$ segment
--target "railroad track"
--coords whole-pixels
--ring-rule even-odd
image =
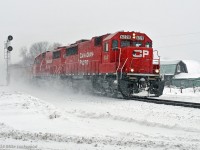
[[[200,103],[188,102],[179,101],[169,100],[158,99],[146,97],[142,98],[131,97],[133,98],[128,99],[131,100],[133,100],[152,103],[159,104],[161,104],[175,106],[187,107],[192,108],[196,108],[200,109]]]
[[[158,99],[150,97],[139,97],[135,96],[127,98],[123,98],[122,95],[119,97],[114,97],[110,96],[113,98],[121,99],[132,100],[151,103],[157,104],[161,104],[175,106],[187,107],[191,108],[195,108],[200,109],[200,103],[188,102],[179,101],[162,99]],[[95,95],[99,96],[103,96],[100,94],[95,93]],[[103,95],[106,97],[108,96]],[[108,97],[110,97],[109,95]]]

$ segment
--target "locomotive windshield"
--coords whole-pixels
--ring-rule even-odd
[[[146,42],[144,45],[142,41],[138,41],[126,40],[121,40],[120,45],[122,47],[130,47],[128,46],[137,47],[145,47],[149,48],[152,47],[152,43],[150,42]]]
[[[150,42],[146,42],[145,47],[149,47],[147,48],[152,47],[152,43]]]
[[[141,47],[142,46],[142,42],[140,41],[133,41],[133,46],[136,47]]]
[[[131,46],[131,41],[129,40],[122,40],[121,43],[121,47],[126,47]]]
[[[142,42],[141,41],[137,41],[125,40],[121,40],[121,44],[120,42],[121,46],[122,47],[126,47],[130,46],[137,47],[141,47],[142,46]]]

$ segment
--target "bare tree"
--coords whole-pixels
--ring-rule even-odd
[[[54,43],[49,46],[49,50],[52,51],[58,47],[63,46],[59,43]]]
[[[48,50],[50,46],[51,45],[47,42],[39,42],[32,44],[32,45],[29,50],[30,57],[34,58],[38,55]]]
[[[31,62],[28,51],[27,47],[22,47],[20,50],[20,55],[22,58],[22,59],[21,63],[25,66],[32,64],[31,63]]]
[[[26,57],[28,53],[28,51],[27,46],[26,48],[25,46],[21,48],[20,51],[20,55],[22,58],[22,59],[26,58]]]
[[[33,64],[34,60],[35,57],[42,53],[46,51],[51,51],[55,49],[60,46],[62,45],[59,43],[55,43],[51,44],[48,42],[38,42],[33,44],[32,44],[30,48],[31,49],[27,49],[27,47],[22,47],[20,50],[20,55],[22,58],[22,64],[25,65],[29,65]]]

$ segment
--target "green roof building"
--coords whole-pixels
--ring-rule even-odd
[[[200,74],[196,72],[193,71],[198,70],[200,69],[200,68],[197,62],[191,61],[186,61],[189,66],[185,65],[187,64],[180,60],[176,60],[178,61],[161,61],[161,66],[160,71],[162,76],[165,81],[166,85],[173,85],[179,87],[187,88],[188,87],[193,87],[197,86],[200,87]],[[188,73],[189,68],[187,67],[190,67],[190,72]]]
[[[160,72],[161,76],[162,76],[166,83],[166,85],[170,85],[172,81],[172,78],[174,78],[174,76],[179,74],[182,73],[188,73],[187,67],[185,63],[183,61],[179,60],[175,61],[161,61],[161,65]]]

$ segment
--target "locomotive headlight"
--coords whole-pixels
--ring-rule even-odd
[[[155,69],[155,73],[159,73],[159,69]]]
[[[134,72],[134,69],[133,68],[129,71]]]

